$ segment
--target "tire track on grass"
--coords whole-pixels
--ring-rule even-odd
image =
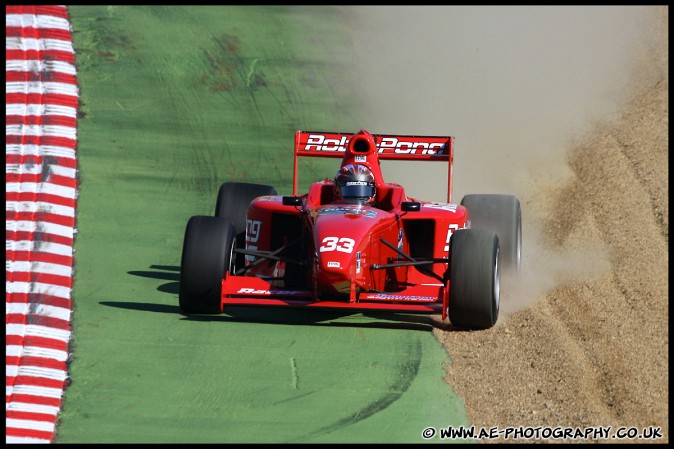
[[[331,424],[318,429],[293,442],[298,442],[302,440],[306,440],[314,436],[319,435],[328,434],[357,423],[366,419],[377,413],[381,412],[399,400],[402,396],[410,387],[418,375],[422,359],[422,345],[420,339],[416,339],[407,343],[403,351],[404,355],[399,361],[397,376],[391,384],[387,386],[386,392],[382,394],[379,398],[365,405],[350,415]]]

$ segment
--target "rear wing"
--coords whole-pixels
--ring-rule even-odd
[[[435,161],[446,161],[448,165],[447,188],[447,201],[449,204],[451,197],[451,188],[453,157],[453,136],[426,136],[404,135],[372,134],[375,141],[376,153],[379,160],[412,160]],[[298,195],[298,172],[297,167],[298,157],[321,157],[344,158],[348,148],[349,140],[355,135],[351,133],[311,132],[298,130],[295,135],[293,171],[293,195]]]

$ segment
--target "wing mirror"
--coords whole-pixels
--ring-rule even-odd
[[[283,196],[282,199],[282,204],[285,206],[301,206],[302,204],[302,198],[297,196]]]
[[[401,205],[401,210],[407,212],[415,212],[420,211],[420,202],[402,202]]]

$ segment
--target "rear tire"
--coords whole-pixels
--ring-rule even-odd
[[[450,253],[451,263],[450,270],[448,315],[451,323],[457,327],[476,330],[491,328],[497,322],[500,305],[499,243],[497,235],[492,231],[484,229],[460,229],[451,236]]]
[[[221,283],[225,273],[234,271],[235,267],[233,263],[233,251],[235,243],[235,232],[234,225],[224,218],[205,216],[192,216],[188,222],[185,233],[180,270],[179,303],[181,312],[185,314],[200,313],[210,314],[221,312]]]
[[[248,208],[251,202],[256,198],[262,196],[276,196],[277,192],[274,187],[267,185],[238,182],[225,182],[220,186],[216,202],[215,216],[226,219],[234,225],[236,233],[236,246],[239,248],[245,248],[246,221]],[[241,254],[237,254],[237,267],[243,267],[245,263],[245,255]]]
[[[519,200],[514,195],[492,194],[470,194],[463,197],[461,204],[468,209],[472,229],[486,229],[493,230],[497,234],[499,241],[501,262],[504,269],[516,272],[520,270],[522,237],[521,216],[521,208]]]

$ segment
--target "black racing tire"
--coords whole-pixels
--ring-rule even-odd
[[[217,198],[215,212],[215,216],[224,218],[230,221],[235,227],[238,233],[245,232],[248,206],[256,198],[262,196],[277,195],[277,191],[274,187],[267,185],[238,182],[225,182],[220,186]]]
[[[227,219],[234,225],[236,232],[237,248],[245,248],[246,221],[248,208],[251,202],[256,198],[262,196],[276,196],[277,192],[274,187],[267,185],[238,182],[225,182],[220,186],[216,202],[215,212],[215,216]],[[237,254],[237,266],[243,267],[245,263],[245,255],[241,254]]]
[[[496,323],[499,315],[500,301],[499,240],[495,232],[485,229],[461,229],[453,233],[450,244],[450,255],[451,261],[450,270],[448,316],[452,325],[461,328],[476,330],[492,328]]]
[[[179,302],[180,309],[183,314],[208,314],[221,313],[221,283],[225,273],[235,271],[233,252],[235,241],[235,232],[234,225],[224,218],[205,216],[192,216],[188,222],[184,238],[180,269]]]
[[[519,272],[521,263],[522,239],[521,206],[518,198],[512,195],[497,194],[470,194],[463,197],[461,205],[468,209],[470,221],[470,228],[477,229],[490,229],[498,234],[502,266],[506,271]]]

